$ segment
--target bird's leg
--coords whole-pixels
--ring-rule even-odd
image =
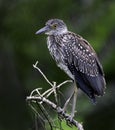
[[[66,110],[67,106],[72,98],[73,96],[73,101],[72,108],[71,115],[69,119],[70,123],[71,122],[75,114],[76,101],[77,97],[77,87],[75,81],[73,87],[74,85],[74,89],[71,95],[67,100],[64,105],[63,110],[63,114]]]
[[[77,97],[77,87],[75,81],[74,83],[74,88],[73,101],[72,109],[71,116],[71,120],[72,120],[75,114],[75,110]]]
[[[74,94],[74,90],[71,95],[67,100],[64,105],[63,110],[63,112],[65,112],[68,104],[69,104],[70,101]]]

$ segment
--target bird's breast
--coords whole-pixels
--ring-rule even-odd
[[[70,71],[65,60],[66,59],[66,55],[65,57],[63,50],[63,46],[59,45],[59,43],[57,43],[57,41],[51,37],[48,37],[47,40],[47,45],[50,53],[52,57],[56,62],[57,66],[65,72],[70,78],[74,79],[74,77],[72,73]]]

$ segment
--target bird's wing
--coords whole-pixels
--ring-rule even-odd
[[[88,89],[91,89],[92,92],[93,90],[95,94],[99,95],[103,95],[104,90],[105,82],[103,75],[103,70],[101,65],[97,57],[95,52],[88,42],[81,37],[75,34],[71,33],[69,33],[68,37],[67,44],[64,49],[67,56],[66,62],[67,62],[70,69],[73,74],[74,75],[76,76],[76,80],[79,80],[79,85],[82,81],[82,85],[80,85],[80,88],[88,94]]]
[[[103,75],[103,71],[101,66],[99,62],[95,52],[86,40],[85,40],[81,37],[76,35],[72,36],[74,35],[70,34],[73,39],[71,37],[70,41],[68,38],[68,43],[65,49],[66,52],[68,57],[68,62],[69,64],[73,64],[76,68],[79,71],[85,74],[94,77],[92,76],[96,76],[99,74],[97,73],[102,73]]]

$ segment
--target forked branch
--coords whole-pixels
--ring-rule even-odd
[[[71,116],[67,113],[65,111],[64,112],[62,108],[54,103],[47,98],[52,94],[54,94],[55,99],[57,102],[57,95],[56,90],[58,89],[63,85],[67,83],[71,83],[73,81],[71,80],[67,80],[63,82],[58,85],[57,86],[56,82],[50,82],[43,72],[42,72],[40,68],[37,67],[38,63],[38,61],[32,66],[36,69],[37,69],[44,78],[46,81],[51,87],[51,88],[42,93],[40,93],[40,90],[43,88],[38,88],[32,91],[30,95],[30,96],[27,97],[27,101],[36,102],[40,104],[45,103],[47,104],[58,113],[61,118],[62,116],[62,119],[64,119],[69,123],[72,125],[76,126],[78,129],[79,130],[84,130],[83,127],[83,125],[77,121],[73,119],[71,119]]]

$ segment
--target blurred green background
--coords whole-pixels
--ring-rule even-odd
[[[55,81],[59,83],[67,79],[69,79],[64,72],[63,72],[57,67],[49,54],[46,44],[46,36],[44,35],[36,36],[35,32],[42,27],[43,27],[46,21],[51,18],[58,18],[63,20],[67,25],[68,29],[81,35],[90,42],[96,51],[104,68],[105,76],[106,74],[107,87],[105,96],[101,98],[98,98],[98,102],[97,105],[93,105],[85,95],[81,93],[78,99],[77,110],[78,114],[77,116],[79,120],[83,122],[85,130],[115,130],[115,68],[115,0],[49,0],[0,0],[0,130],[33,130],[34,128],[33,120],[31,111],[25,99],[30,93],[34,88],[40,87],[49,88],[42,77],[32,66],[38,59],[39,63],[39,66],[48,77],[51,81]],[[68,90],[66,87],[64,91]]]

